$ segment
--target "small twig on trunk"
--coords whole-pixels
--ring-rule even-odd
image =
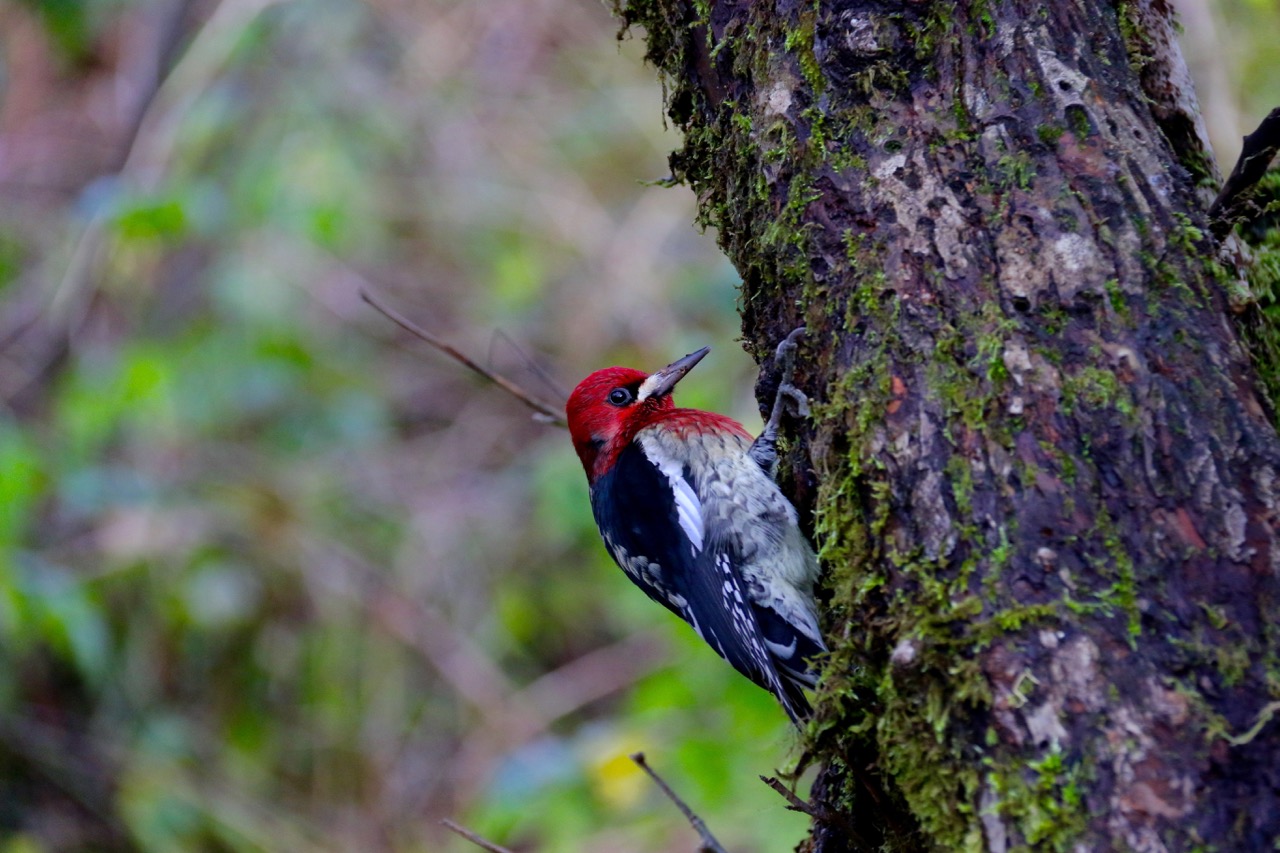
[[[455,833],[473,843],[479,847],[491,853],[514,853],[510,849],[491,842],[451,820],[443,818],[440,823]]]
[[[499,387],[519,400],[535,412],[537,420],[567,428],[567,422],[562,409],[539,400],[513,382],[481,365],[448,343],[418,326],[376,298],[367,290],[361,289],[360,293],[363,300],[396,324],[441,352]]]
[[[1265,117],[1254,132],[1244,137],[1242,151],[1230,175],[1208,211],[1214,232],[1221,236],[1227,234],[1242,215],[1243,195],[1260,181],[1280,148],[1280,108],[1275,108]]]
[[[1252,742],[1280,709],[1280,701],[1274,701],[1269,703],[1261,709],[1253,726],[1245,732],[1236,736],[1224,735],[1224,740],[1234,746],[1241,746]]]
[[[657,773],[647,764],[644,754],[639,752],[631,755],[630,759],[643,769],[668,798],[675,804],[698,834],[701,840],[700,853],[728,853],[711,833],[705,824]]]
[[[799,797],[775,777],[760,775],[760,780],[778,793],[789,803],[788,810],[799,812],[807,815],[816,821],[831,826],[837,826],[844,830],[851,840],[860,848],[871,849],[850,821],[843,815],[820,803],[809,803]]]

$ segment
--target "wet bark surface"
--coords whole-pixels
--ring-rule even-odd
[[[1278,438],[1229,315],[1226,291],[1241,274],[1221,261],[1202,212],[1218,181],[1164,3],[634,2],[619,11],[642,27],[667,88],[669,117],[686,135],[672,159],[674,174],[699,192],[703,216],[743,276],[744,335],[762,360],[795,325],[808,326],[799,380],[812,401],[813,417],[795,430],[787,486],[810,518],[822,559],[831,658],[811,733],[813,754],[826,768],[814,794],[855,822],[868,845],[893,849],[1270,849],[1280,835],[1280,557],[1276,539]],[[816,826],[808,849],[831,851],[858,847],[838,826]],[[770,400],[770,371],[758,390]]]

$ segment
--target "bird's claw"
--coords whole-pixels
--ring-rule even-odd
[[[794,367],[795,354],[798,348],[798,341],[805,336],[807,330],[805,326],[800,326],[788,334],[778,345],[775,351],[775,361],[782,363],[782,371],[785,375],[781,378],[784,384],[790,381],[790,374]]]
[[[750,456],[772,477],[775,471],[777,457],[776,446],[782,415],[787,412],[797,417],[809,417],[810,411],[806,395],[792,383],[798,341],[805,333],[805,328],[801,327],[792,331],[776,348],[774,366],[779,375],[779,382],[770,414],[762,432],[750,449]]]
[[[796,417],[806,418],[811,414],[806,395],[798,388],[788,382],[779,386],[775,406],[784,406],[789,409],[791,414]]]
[[[807,417],[810,413],[806,396],[793,384],[796,356],[799,341],[806,333],[806,327],[800,326],[788,334],[776,347],[774,367],[777,371],[779,384],[769,422],[776,426],[784,408],[789,409],[792,414],[801,417]],[[792,405],[786,406],[787,400]]]

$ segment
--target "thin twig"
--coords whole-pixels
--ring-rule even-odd
[[[525,364],[529,371],[533,373],[552,394],[561,399],[567,399],[569,391],[560,385],[545,366],[535,359],[513,338],[501,329],[497,329],[494,335],[494,341],[500,341],[513,350]],[[493,345],[491,344],[490,351],[492,357],[493,351]]]
[[[1231,173],[1209,210],[1209,216],[1215,232],[1221,235],[1226,234],[1241,216],[1243,195],[1260,181],[1280,149],[1280,108],[1275,108],[1265,117],[1254,132],[1244,137],[1242,151]]]
[[[870,849],[857,830],[845,816],[820,803],[809,803],[799,797],[775,777],[760,775],[760,780],[778,793],[789,803],[788,810],[799,812],[807,815],[816,821],[831,826],[837,826],[844,830],[851,840],[861,848]]]
[[[496,844],[484,838],[449,819],[442,819],[440,823],[455,833],[491,853],[514,853],[510,849]]]
[[[1246,745],[1255,739],[1260,732],[1280,709],[1280,701],[1273,701],[1261,709],[1252,727],[1244,733],[1236,736],[1224,735],[1224,740],[1234,746]]]
[[[828,822],[829,810],[808,803],[800,798],[775,777],[760,775],[759,779],[782,796],[789,802],[788,810],[800,812],[823,822]]]
[[[459,363],[498,386],[536,412],[537,420],[567,428],[567,422],[561,409],[539,400],[511,381],[491,370],[482,366],[448,343],[418,326],[376,298],[367,289],[360,289],[361,297],[367,303],[399,326]]]
[[[639,752],[631,755],[631,760],[644,770],[670,800],[675,804],[698,834],[701,840],[700,853],[727,853],[717,840],[710,832],[706,825],[674,791],[646,762],[644,754]]]

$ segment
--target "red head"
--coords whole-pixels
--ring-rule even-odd
[[[710,350],[704,347],[651,374],[624,367],[611,367],[594,372],[581,382],[571,394],[566,406],[567,418],[574,445],[590,481],[604,471],[641,428],[653,422],[660,414],[676,408],[670,394],[675,386]]]

